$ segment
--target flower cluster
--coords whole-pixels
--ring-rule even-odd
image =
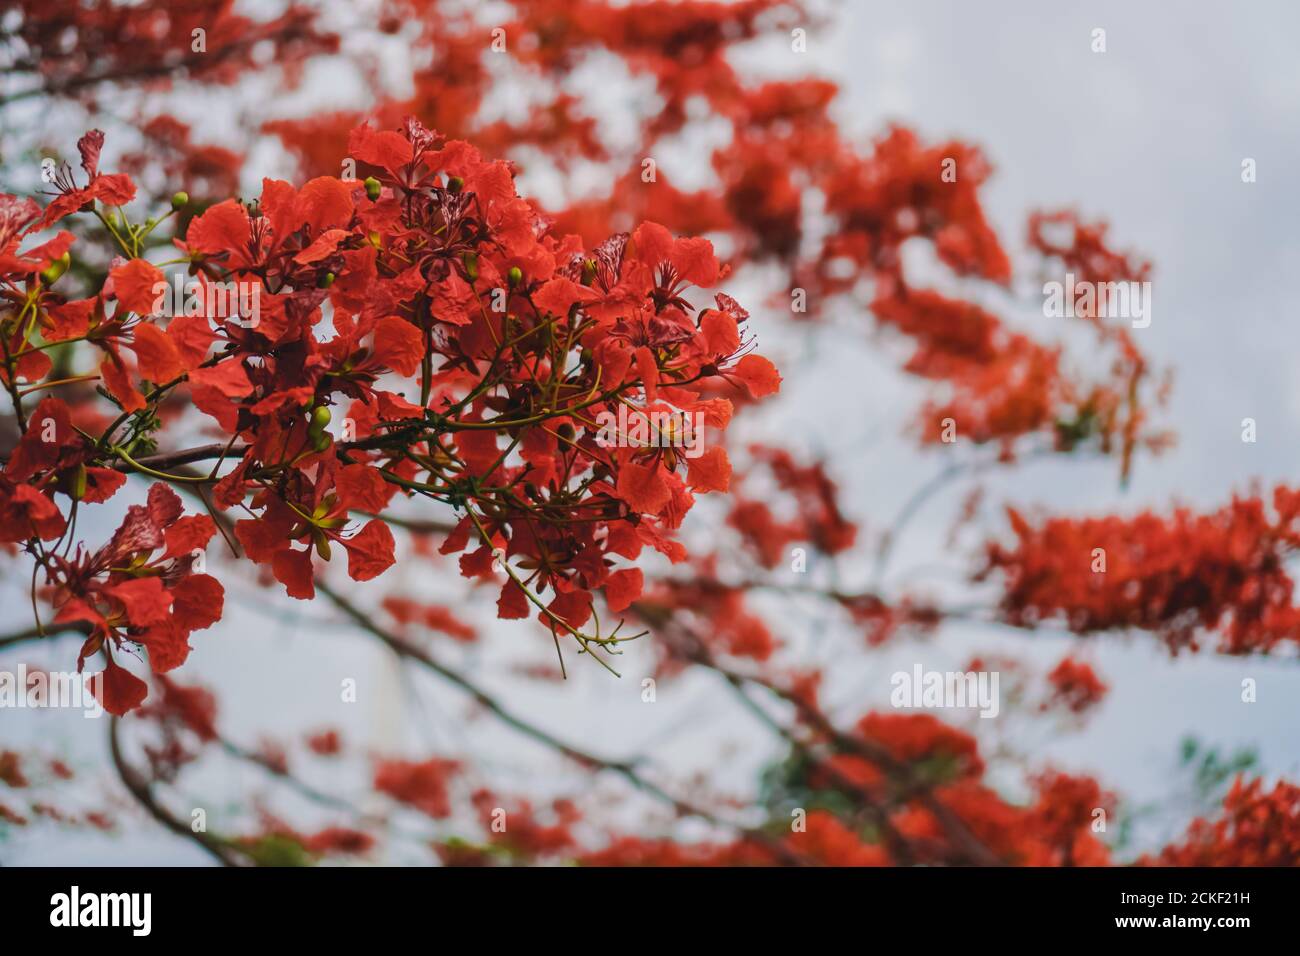
[[[745,311],[723,292],[697,307],[691,290],[714,288],[726,273],[707,240],[677,238],[651,221],[586,251],[577,237],[556,235],[542,214],[515,191],[512,167],[408,118],[399,131],[357,127],[349,145],[365,181],[318,177],[301,186],[265,179],[257,201],[224,200],[195,215],[174,245],[193,282],[184,308],[161,309],[169,281],[140,251],[157,220],[134,226],[120,209],[135,193],[128,176],[98,171],[103,134],[92,131],[80,141],[85,186],[64,170],[57,197],[42,212],[32,201],[3,197],[0,272],[5,342],[3,377],[24,430],[0,478],[0,534],[34,555],[59,622],[84,621],[92,633],[80,658],[103,650],[109,666],[105,705],[119,714],[141,703],[146,687],[112,659],[124,643],[146,649],[152,669],[163,673],[184,661],[188,635],[221,617],[221,585],[192,567],[218,529],[209,515],[186,517],[171,484],[192,492],[232,532],[230,544],[265,569],[295,598],[312,598],[319,566],[342,548],[352,580],[369,581],[394,564],[396,541],[385,517],[395,499],[424,497],[453,507],[459,518],[440,551],[457,554],[465,577],[499,581],[501,618],[538,617],[553,634],[570,637],[603,662],[624,637],[601,631],[594,605],[597,591],[616,614],[639,596],[644,577],[631,563],[648,547],[681,562],[687,553],[674,536],[698,494],[728,490],[731,468],[719,444],[688,459],[669,441],[600,443],[598,422],[622,407],[635,416],[663,410],[696,415],[716,437],[734,413],[726,390],[750,402],[778,391],[781,376],[753,348]],[[85,210],[98,216],[122,248],[102,286],[79,298],[55,290],[72,233],[19,253],[24,238]],[[58,553],[77,507],[109,500],[132,472],[161,478],[108,544],[94,552]],[[87,342],[100,354],[98,369],[75,378],[99,383],[103,406],[48,397],[24,415],[23,396],[56,386],[48,351],[71,342]],[[175,431],[161,416],[182,395],[203,415],[211,445],[158,451]],[[183,469],[207,459],[211,470]]]
[[[1300,496],[1287,487],[1277,487],[1270,502],[1259,496],[1239,497],[1215,512],[1200,514],[1182,508],[1165,517],[1147,511],[1130,518],[1115,516],[1077,519],[1056,516],[1035,525],[1014,509],[1008,509],[1015,545],[989,543],[984,573],[1002,579],[1001,611],[1008,622],[1025,628],[1058,617],[1078,634],[1129,628],[1152,632],[1173,651],[1195,647],[1204,632],[1217,633],[1222,653],[1265,652],[1300,638],[1300,609],[1293,602],[1294,583],[1285,563],[1297,544]]]

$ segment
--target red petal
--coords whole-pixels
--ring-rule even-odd
[[[349,137],[348,148],[349,155],[363,163],[384,168],[396,174],[413,160],[413,149],[411,143],[399,133],[390,130],[376,131],[367,126],[361,126],[352,130]]]
[[[643,389],[647,400],[654,401],[657,397],[657,390],[659,379],[659,372],[656,360],[650,349],[645,346],[639,346],[634,353],[635,363],[642,382]]]
[[[29,428],[17,445],[5,469],[5,473],[16,481],[25,481],[40,471],[48,468],[57,462],[62,446],[78,443],[77,433],[73,430],[68,406],[60,399],[47,397],[41,400],[29,416]],[[44,441],[48,436],[54,441]]]
[[[657,223],[646,221],[639,226],[631,236],[637,258],[651,267],[669,259],[673,248],[673,238],[668,229]]]
[[[175,344],[164,332],[148,322],[142,322],[134,328],[134,339],[130,346],[136,354],[140,375],[149,381],[158,384],[169,382],[179,376],[183,370],[181,360]]]
[[[70,249],[75,239],[72,233],[65,231],[61,231],[52,239],[23,252],[21,257],[35,267],[33,271],[46,268]]]
[[[172,600],[170,592],[163,586],[163,582],[157,576],[130,580],[106,589],[106,593],[122,602],[125,608],[127,618],[133,626],[147,626],[167,620]]]
[[[195,369],[189,373],[189,380],[196,385],[205,385],[215,389],[227,398],[235,399],[247,396],[254,389],[240,360],[235,359],[222,362],[215,366]]]
[[[204,361],[215,336],[206,317],[198,316],[177,316],[172,319],[166,331],[168,338],[172,340],[179,359],[186,370],[197,367]]]
[[[510,578],[503,587],[497,602],[498,618],[503,619],[523,619],[529,616],[530,603],[522,588],[514,579]]]
[[[191,250],[212,254],[227,251],[239,253],[238,262],[243,260],[243,252],[249,243],[250,223],[247,211],[243,205],[235,200],[230,199],[213,206],[190,222],[186,235],[186,244]]]
[[[293,258],[294,263],[305,265],[314,263],[326,258],[336,250],[340,241],[349,234],[343,229],[331,229],[326,231]]]
[[[632,568],[617,571],[611,574],[604,584],[605,597],[610,611],[620,613],[642,594],[644,583],[644,575],[642,569]]]
[[[105,139],[105,133],[98,129],[92,129],[79,138],[77,146],[81,159],[81,166],[92,179],[98,175],[99,159]]]
[[[732,470],[728,457],[724,449],[720,447],[709,448],[698,458],[688,459],[688,473],[687,482],[691,489],[700,492],[719,491],[726,492],[729,488]]]
[[[29,351],[15,361],[15,379],[19,379],[29,382],[39,382],[49,374],[53,364],[48,355],[43,351]]]
[[[413,375],[419,368],[424,354],[424,343],[419,329],[404,320],[390,315],[380,320],[375,327],[373,355],[377,361],[403,376]]]
[[[587,623],[591,615],[591,597],[589,593],[583,590],[576,590],[571,592],[558,594],[548,606],[548,610],[575,629],[580,628]],[[543,615],[543,621],[551,625],[555,623]]]
[[[141,393],[134,387],[128,374],[114,355],[109,353],[101,363],[99,372],[109,393],[120,403],[126,412],[135,412],[145,407],[145,402]]]
[[[346,465],[339,470],[335,480],[335,488],[339,496],[339,502],[343,507],[377,513],[385,508],[395,488],[386,481],[377,469],[362,463]]]
[[[111,660],[94,684],[93,691],[107,712],[121,717],[142,703],[147,696],[148,688],[144,682]]]
[[[169,558],[184,557],[196,550],[202,550],[216,533],[216,525],[208,515],[187,515],[165,526],[166,551],[164,557]]]
[[[353,192],[355,187],[336,178],[327,176],[313,179],[306,183],[298,193],[296,209],[299,221],[296,225],[307,224],[315,232],[346,226],[352,215],[354,207]]]
[[[281,551],[287,547],[284,529],[276,527],[272,522],[255,519],[241,519],[235,523],[234,532],[249,559],[260,564],[271,560]]]
[[[719,269],[717,259],[710,241],[702,238],[682,238],[674,242],[670,259],[680,276],[695,285],[708,288],[717,282]]]
[[[125,482],[127,476],[123,473],[110,469],[95,467],[87,467],[87,489],[80,499],[84,503],[101,503],[111,498]]]
[[[221,619],[224,605],[224,588],[218,580],[208,574],[190,574],[178,581],[172,590],[173,602],[173,619],[177,628],[187,633],[196,630],[201,630],[209,627]]]
[[[112,270],[109,277],[116,297],[123,308],[141,315],[153,315],[160,294],[154,290],[156,285],[166,285],[163,273],[154,265],[142,259],[135,258]]]
[[[395,544],[392,534],[387,525],[377,519],[368,522],[358,534],[340,541],[348,551],[348,573],[354,580],[365,581],[377,577],[394,564],[395,560],[394,554]]]
[[[88,190],[94,198],[98,199],[106,205],[119,206],[125,205],[134,199],[136,192],[136,188],[130,177],[125,174],[109,174],[99,176],[91,185]]]
[[[740,336],[736,319],[726,313],[710,309],[701,320],[701,331],[703,331],[707,353],[712,356],[728,356],[736,351],[740,344]]]
[[[296,599],[309,600],[315,596],[312,562],[312,549],[299,551],[287,549],[275,553],[272,559],[272,569],[275,576],[285,587],[288,595]]]
[[[633,511],[645,514],[657,514],[671,501],[671,491],[662,474],[657,461],[645,466],[630,462],[624,464],[620,471],[617,483],[617,492],[619,497],[628,504]]]
[[[43,541],[60,537],[65,529],[66,523],[59,509],[51,499],[30,485],[24,483],[16,486],[12,495],[7,501],[0,500],[0,541],[17,542],[22,541],[34,535]]]
[[[46,309],[52,325],[43,333],[47,341],[61,341],[86,335],[96,304],[95,298],[76,300],[57,305],[52,304]]]
[[[150,486],[147,496],[147,504],[149,517],[160,530],[165,528],[170,524],[180,518],[183,511],[183,505],[179,496],[165,482],[156,482]]]
[[[760,355],[750,354],[741,359],[730,373],[740,379],[754,398],[760,398],[778,392],[782,379],[774,365],[768,360]]]
[[[173,621],[169,620],[151,628],[137,639],[147,648],[150,668],[155,673],[166,673],[182,665],[187,659],[192,649],[188,641],[188,633],[174,626]]]
[[[576,302],[591,302],[601,297],[595,291],[565,278],[557,278],[547,281],[533,296],[533,301],[541,311],[560,317],[566,317],[570,308]]]

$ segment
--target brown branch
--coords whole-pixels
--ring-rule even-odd
[[[794,706],[800,715],[812,728],[826,737],[838,750],[859,756],[880,767],[901,783],[905,792],[915,797],[935,818],[955,845],[971,863],[983,866],[1000,866],[1005,864],[976,837],[956,814],[933,795],[925,782],[918,780],[911,767],[897,760],[882,746],[866,738],[842,732],[818,709],[803,699],[765,678],[739,672],[717,661],[697,635],[688,635],[691,639],[689,646],[678,644],[669,646],[684,659],[717,672],[737,688],[749,684],[761,687],[783,701]],[[634,604],[632,609],[649,622],[670,624],[670,614],[661,609]]]
[[[171,815],[154,797],[151,784],[145,776],[126,762],[121,749],[119,727],[120,717],[110,715],[109,728],[109,742],[113,763],[120,779],[128,791],[149,813],[151,817],[167,829],[196,843],[225,866],[234,867],[242,865],[229,845],[203,832],[196,832],[183,821]]]
[[[31,641],[37,641],[74,633],[86,636],[91,632],[91,625],[86,622],[70,622],[66,624],[56,624],[46,627],[43,631],[35,625],[29,628],[0,637],[0,650]]]
[[[893,860],[904,866],[912,866],[916,861],[912,848],[907,839],[894,826],[887,810],[869,791],[817,756],[811,746],[774,718],[748,696],[743,679],[715,670],[724,680],[742,705],[803,756],[815,763],[819,771],[826,775],[839,790],[861,801],[880,832]]]
[[[360,627],[378,639],[401,657],[417,663],[456,686],[509,727],[589,770],[607,772],[622,777],[635,788],[671,806],[679,816],[692,816],[721,827],[734,830],[765,847],[787,864],[803,865],[808,862],[763,830],[723,820],[704,808],[672,795],[640,774],[631,762],[601,757],[564,741],[547,731],[515,715],[463,675],[438,661],[422,649],[376,625],[366,614],[318,578],[316,588]]]

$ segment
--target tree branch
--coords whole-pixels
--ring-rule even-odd
[[[128,791],[149,813],[151,817],[167,829],[196,843],[225,866],[234,867],[241,865],[230,846],[212,837],[205,832],[196,832],[184,822],[171,815],[153,796],[151,784],[145,776],[126,762],[121,749],[119,726],[120,717],[110,715],[109,728],[109,742],[113,763],[120,779]]]
[[[802,865],[808,862],[765,831],[721,819],[709,811],[671,794],[639,773],[631,762],[601,757],[566,742],[547,731],[513,714],[486,692],[458,672],[439,662],[427,652],[376,625],[366,614],[318,578],[315,586],[330,601],[364,630],[377,638],[401,657],[414,661],[456,686],[512,729],[557,752],[588,770],[607,772],[620,776],[637,789],[672,807],[678,815],[695,817],[718,826],[737,831],[768,849],[787,864]]]

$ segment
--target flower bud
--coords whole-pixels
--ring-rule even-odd
[[[65,252],[59,259],[55,260],[44,270],[40,274],[41,279],[46,286],[52,285],[63,275],[67,272],[71,262],[71,258],[69,253]]]
[[[317,284],[317,288],[329,288],[334,282],[337,276],[332,272],[327,272],[320,277]]]
[[[88,473],[85,464],[83,463],[78,465],[73,481],[72,498],[78,501],[85,497],[88,486]]]
[[[379,180],[374,177],[368,177],[364,182],[365,191],[368,197],[371,201],[377,201],[381,195],[382,186]]]
[[[459,193],[462,189],[464,185],[464,179],[458,176],[453,176],[448,179],[447,187],[448,191],[455,193]]]
[[[183,191],[177,191],[171,198],[171,205],[173,209],[178,211],[189,203],[189,197],[187,192]]]
[[[523,272],[518,266],[514,266],[509,269],[507,276],[509,287],[513,289],[523,281]]]
[[[328,406],[323,405],[319,405],[312,410],[310,428],[313,432],[320,432],[331,422],[332,415]]]

